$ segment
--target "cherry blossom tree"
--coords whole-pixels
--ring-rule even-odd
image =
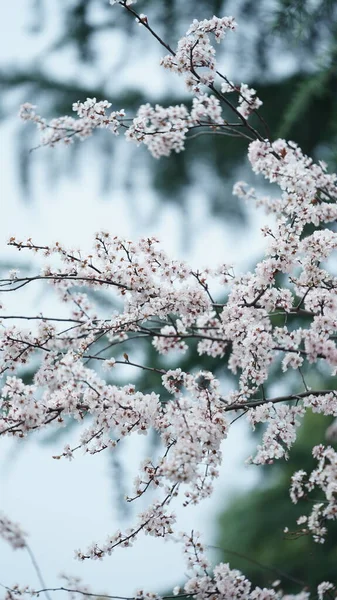
[[[85,139],[101,127],[114,135],[124,133],[127,141],[145,145],[156,159],[182,150],[195,135],[210,133],[246,138],[251,169],[278,188],[278,195],[262,196],[243,182],[234,185],[234,195],[262,206],[275,217],[275,224],[261,229],[266,241],[265,256],[250,273],[236,273],[231,265],[221,264],[195,271],[186,263],[169,258],[154,237],[131,242],[105,231],[95,233],[92,253],[87,254],[59,243],[49,244],[11,237],[8,244],[19,250],[40,254],[44,265],[39,273],[27,277],[14,270],[0,284],[4,299],[1,316],[1,371],[2,377],[0,435],[23,438],[38,430],[63,427],[68,418],[77,421],[81,427],[76,446],[66,445],[56,459],[74,459],[78,451],[94,454],[113,449],[127,436],[155,431],[161,440],[161,456],[141,463],[129,503],[150,496],[146,509],[139,513],[132,529],[119,530],[75,553],[79,561],[107,558],[116,548],[134,545],[140,532],[159,538],[180,539],[189,575],[185,584],[171,593],[179,598],[189,596],[201,600],[227,598],[258,600],[335,596],[336,582],[323,581],[316,590],[305,589],[288,597],[283,593],[281,580],[269,589],[255,588],[242,573],[222,562],[212,569],[205,546],[197,531],[178,533],[171,501],[177,497],[186,508],[211,496],[226,447],[226,437],[238,418],[245,418],[253,430],[259,422],[265,425],[259,445],[248,461],[257,465],[271,465],[278,460],[287,459],[306,410],[337,417],[337,391],[308,388],[303,372],[307,366],[318,373],[337,374],[337,279],[332,258],[337,246],[337,177],[328,173],[325,163],[314,164],[293,141],[269,139],[268,127],[258,111],[262,104],[255,91],[243,83],[232,82],[218,69],[214,44],[235,33],[236,23],[232,16],[194,21],[173,50],[152,27],[149,16],[135,12],[135,0],[111,1],[126,11],[165,48],[162,67],[183,77],[192,97],[191,106],[142,106],[132,118],[121,109],[110,111],[111,103],[93,98],[73,104],[74,117],[67,116],[47,122],[30,103],[21,108],[21,118],[36,123],[42,134],[41,145],[53,146]],[[294,472],[290,485],[290,502],[303,502],[303,515],[284,532],[312,536],[316,543],[325,543],[329,522],[337,518],[337,452],[324,441],[312,449],[315,466],[311,473]],[[64,317],[12,315],[5,310],[6,298],[39,280],[51,285],[68,316]],[[212,371],[182,371],[177,357],[196,341],[199,354],[222,360],[236,378],[236,385],[228,392]],[[111,383],[120,364],[156,374],[161,390],[144,393],[133,383],[121,386]],[[160,369],[143,363],[123,351],[123,343],[131,341],[135,357],[139,343],[152,345],[157,353],[176,356],[176,368]],[[0,535],[15,549],[29,549],[25,532],[5,514],[0,516]],[[120,308],[105,318],[85,290],[105,290],[118,299]],[[13,585],[6,588],[6,599],[16,599],[26,595],[51,594],[40,573],[41,590]],[[95,595],[76,580],[70,579],[59,590],[68,591],[71,597]],[[292,390],[273,397],[265,393],[268,380],[276,368],[280,390]],[[21,380],[22,367],[39,362],[31,385]],[[158,594],[137,589],[134,599],[159,598]],[[26,318],[35,321],[34,328],[19,325]],[[327,434],[333,438],[337,430],[337,418]]]

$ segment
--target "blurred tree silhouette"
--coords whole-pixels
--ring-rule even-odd
[[[337,138],[337,107],[334,101],[337,91],[337,0],[276,0],[272,3],[268,0],[199,0],[197,4],[191,0],[139,0],[139,10],[147,12],[162,36],[174,46],[193,18],[201,19],[213,14],[234,14],[239,24],[238,33],[225,41],[222,47],[224,71],[229,67],[231,76],[239,81],[248,79],[264,102],[263,116],[270,125],[272,136],[282,135],[297,141],[305,152],[315,156],[317,148],[324,160],[337,163],[334,143]],[[148,67],[145,63],[150,51],[155,66],[158,49],[145,31],[135,36],[135,24],[122,9],[109,7],[108,0],[72,0],[58,5],[60,25],[39,59],[20,67],[9,66],[0,70],[4,98],[19,88],[23,99],[40,105],[46,116],[68,114],[74,99],[83,100],[87,97],[108,98],[116,108],[124,107],[130,115],[149,95],[137,76],[135,81],[125,71],[135,65],[146,76]],[[217,136],[211,139],[205,136],[199,138],[187,152],[157,161],[129,145],[125,155],[126,173],[132,172],[132,177],[124,177],[123,185],[130,187],[137,184],[137,173],[146,171],[149,182],[161,198],[175,202],[185,210],[194,184],[203,191],[212,212],[243,222],[243,209],[231,197],[230,190],[236,166],[242,165],[245,147],[241,140]],[[116,139],[103,134],[92,139],[92,148],[98,155],[106,190],[112,189],[118,168],[116,158],[120,148]],[[33,36],[43,32],[48,23],[50,0],[32,0],[30,30]],[[32,144],[30,133],[20,128],[20,152],[19,163],[22,183],[28,188],[31,156],[28,151]],[[186,101],[186,93],[163,89],[151,98],[164,105],[174,102]],[[48,67],[48,60],[62,53],[63,69],[56,74]],[[69,169],[73,175],[80,144],[73,145],[73,162],[69,161]],[[8,115],[8,101],[1,110],[2,119]],[[71,75],[75,63],[76,79]],[[118,70],[118,80],[113,76]]]

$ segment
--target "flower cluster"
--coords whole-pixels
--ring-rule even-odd
[[[243,117],[248,118],[251,113],[258,109],[262,106],[262,102],[256,95],[256,90],[247,86],[247,84],[241,84],[240,90],[238,111]]]
[[[123,110],[107,113],[107,109],[111,108],[111,103],[105,100],[97,102],[96,98],[88,98],[84,103],[79,102],[73,103],[73,111],[77,113],[77,118],[66,116],[53,119],[49,122],[44,118],[37,114],[35,110],[36,106],[28,103],[22,104],[19,115],[25,121],[31,121],[36,124],[42,133],[41,138],[41,145],[45,145],[53,147],[61,141],[66,144],[70,144],[76,138],[83,140],[91,136],[94,130],[100,128],[104,128],[110,131],[115,135],[119,135],[119,129],[125,115]]]
[[[208,86],[213,84],[216,76],[216,70],[215,49],[211,43],[210,34],[214,35],[216,42],[220,42],[224,37],[227,31],[231,31],[235,30],[236,26],[235,20],[231,17],[227,17],[219,18],[214,16],[212,19],[208,20],[199,21],[195,19],[184,37],[179,40],[176,52],[170,54],[162,59],[161,64],[166,68],[178,74],[185,74],[185,80],[187,87],[195,93],[200,93],[200,83]]]
[[[184,144],[188,127],[191,123],[187,108],[183,105],[176,106],[172,106],[166,109],[159,105],[153,107],[148,103],[139,107],[137,115],[133,120],[131,125],[127,130],[125,134],[127,140],[135,141],[137,144],[144,143],[155,158],[162,156],[168,156],[174,150],[177,154],[184,149]]]
[[[14,549],[21,549],[26,547],[26,538],[27,534],[22,530],[20,525],[10,520],[7,516],[0,512],[0,538],[4,539]]]
[[[290,493],[292,501],[296,504],[300,498],[307,497],[309,493],[318,488],[322,491],[322,502],[315,502],[309,516],[301,516],[298,520],[298,524],[304,526],[300,533],[311,533],[315,541],[323,543],[327,533],[327,521],[337,519],[337,453],[330,447],[326,447],[320,445],[313,448],[313,455],[319,463],[309,476],[305,471],[301,470],[295,473],[292,478]]]
[[[174,513],[168,513],[165,507],[165,503],[156,502],[139,515],[139,523],[134,526],[123,533],[119,530],[112,535],[108,537],[105,543],[99,545],[95,543],[88,547],[85,552],[78,550],[75,551],[75,556],[78,560],[83,561],[87,559],[101,559],[106,556],[111,555],[114,550],[117,546],[125,548],[132,546],[140,531],[144,531],[148,535],[156,537],[168,537],[173,533],[172,526],[176,520]]]
[[[254,458],[249,460],[255,464],[260,464],[273,463],[274,459],[278,459],[284,457],[288,457],[287,449],[290,448],[296,439],[296,429],[300,424],[299,417],[304,416],[305,410],[302,406],[295,406],[279,405],[275,406],[271,403],[267,403],[250,412],[249,417],[254,425],[260,422],[268,423],[267,428],[263,435],[262,445],[257,447],[257,454]]]

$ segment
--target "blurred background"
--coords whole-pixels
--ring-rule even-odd
[[[43,244],[58,239],[74,247],[90,248],[94,232],[102,228],[133,239],[154,234],[170,254],[187,260],[194,266],[214,265],[223,262],[233,264],[236,271],[251,268],[264,252],[258,229],[267,217],[232,196],[232,184],[240,178],[257,184],[246,165],[246,142],[222,136],[201,136],[188,142],[184,153],[157,161],[145,150],[102,131],[83,143],[75,143],[69,148],[30,150],[39,144],[32,125],[23,125],[16,116],[22,101],[37,104],[42,115],[49,118],[71,113],[72,102],[90,97],[110,100],[113,110],[124,108],[131,117],[141,102],[168,104],[192,101],[180,80],[158,67],[162,52],[157,43],[118,6],[111,7],[107,0],[13,0],[3,6],[0,24],[1,140],[1,187],[0,260],[2,271],[18,266],[25,271],[34,270],[27,256],[19,256],[5,246],[9,236],[30,237]],[[3,442],[0,458],[0,506],[31,533],[31,542],[49,586],[57,583],[56,575],[61,571],[80,575],[95,591],[132,595],[135,589],[166,590],[182,581],[184,572],[178,547],[145,538],[125,554],[122,549],[105,562],[81,565],[73,561],[72,551],[130,524],[135,515],[125,509],[122,499],[137,470],[138,460],[156,450],[157,439],[131,441],[111,456],[79,457],[71,464],[50,458],[62,450],[66,435],[41,435],[26,443]],[[200,19],[233,14],[239,25],[237,33],[228,35],[217,51],[220,70],[237,83],[250,83],[264,103],[261,113],[270,127],[272,139],[280,136],[294,140],[312,157],[326,161],[331,169],[337,168],[337,0],[198,0],[139,0],[136,8],[147,15],[153,28],[174,47],[194,17]],[[182,529],[198,528],[213,548],[214,560],[228,560],[262,586],[280,578],[286,589],[334,579],[337,556],[337,546],[331,534],[325,547],[319,547],[306,538],[285,541],[283,527],[294,523],[299,511],[289,503],[288,491],[290,474],[298,468],[311,468],[309,449],[320,440],[329,422],[309,416],[288,462],[257,471],[243,465],[255,441],[239,420],[224,447],[224,464],[213,498],[198,507],[177,511]],[[0,544],[0,582],[10,585],[15,582],[36,584],[29,558]],[[11,300],[15,314],[36,313],[36,305],[50,315],[57,309],[52,295],[39,287]],[[198,356],[193,346],[179,364],[183,369],[212,368],[220,378],[229,378],[222,361]],[[161,366],[165,360],[144,347],[145,363]],[[158,381],[139,375],[137,385],[143,390],[156,388]],[[111,298],[101,297],[102,311],[112,309]],[[320,387],[336,385],[322,372]],[[269,386],[277,391],[276,371]],[[34,374],[28,370],[25,376],[28,381]],[[67,432],[76,438],[76,428]]]

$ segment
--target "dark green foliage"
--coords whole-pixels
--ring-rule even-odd
[[[219,518],[219,530],[217,546],[223,549],[220,558],[241,570],[252,580],[255,585],[268,586],[275,580],[280,579],[284,590],[300,591],[305,586],[310,586],[313,590],[320,582],[326,580],[336,583],[337,547],[337,522],[329,523],[327,540],[324,545],[314,543],[309,536],[300,536],[292,540],[284,534],[284,528],[288,527],[291,532],[300,529],[296,524],[296,519],[303,514],[310,513],[311,500],[319,501],[319,495],[317,491],[308,502],[303,501],[295,505],[291,503],[289,495],[290,477],[296,470],[303,469],[310,473],[317,463],[311,456],[311,448],[324,440],[326,429],[332,419],[308,413],[290,455],[289,462],[283,461],[271,467],[265,467],[260,483],[256,488],[239,497],[235,497]]]

